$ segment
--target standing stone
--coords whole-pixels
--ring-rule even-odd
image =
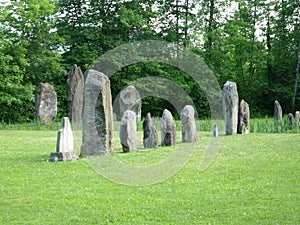
[[[238,118],[238,108],[239,100],[236,83],[228,81],[224,84],[222,93],[223,97],[223,108],[225,121],[226,131],[226,135],[233,135],[237,134]]]
[[[171,112],[166,109],[163,112],[163,114],[160,122],[161,132],[161,136],[162,146],[170,146],[175,145],[176,141],[176,125],[173,117],[171,113]]]
[[[84,77],[82,72],[80,68],[75,65],[73,66],[72,66],[69,72],[66,85],[67,87],[67,101],[68,115],[69,119],[73,122],[81,122],[82,120],[83,101],[84,89]]]
[[[281,132],[282,118],[282,109],[280,103],[276,100],[274,103],[274,117],[275,125],[275,129],[277,129],[277,132]]]
[[[113,148],[112,136],[113,134],[113,123],[112,100],[111,95],[110,82],[108,78],[102,73],[91,69],[87,71],[87,76],[85,84],[84,95],[83,118],[83,134],[81,150],[81,155],[86,156],[101,155],[112,152]]]
[[[288,116],[288,129],[291,129],[289,130],[293,129],[293,127],[294,117],[292,113],[289,113]]]
[[[136,113],[130,110],[126,110],[123,115],[121,122],[120,131],[119,136],[120,134],[120,139],[123,151],[124,152],[131,152],[136,150],[137,149],[136,138]]]
[[[217,124],[214,124],[213,127],[213,135],[214,137],[218,137],[218,129]]]
[[[143,123],[143,142],[144,148],[156,148],[158,145],[158,136],[157,131],[154,125],[153,124],[150,113],[147,113],[146,117]]]
[[[135,112],[137,116],[137,120],[140,121],[141,119],[141,100],[140,96],[138,92],[134,86],[129,86],[122,91],[121,91],[119,100],[120,110],[120,116],[122,117],[124,113],[126,110],[130,110]]]
[[[198,141],[198,137],[196,125],[195,116],[194,118],[195,112],[193,106],[189,105],[186,105],[182,110],[180,115],[182,123],[182,142],[196,142]]]
[[[296,127],[300,126],[299,125],[300,116],[300,112],[298,111],[296,111],[295,116]]]
[[[56,152],[50,154],[50,161],[60,161],[77,160],[78,156],[76,152],[74,152],[74,139],[72,130],[69,119],[68,117],[63,117],[62,122],[62,127],[63,128],[58,131],[57,139]]]
[[[37,90],[35,98],[35,107],[37,118],[41,124],[48,124],[54,121],[56,117],[57,113],[57,95],[55,91],[53,86],[47,83],[40,83],[37,89]]]
[[[249,105],[246,101],[242,100],[241,100],[239,108],[239,114],[238,129],[238,133],[241,134],[249,134],[250,132],[250,114]]]

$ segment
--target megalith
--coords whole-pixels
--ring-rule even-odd
[[[62,129],[59,130],[57,136],[56,152],[50,154],[50,161],[55,161],[53,162],[60,161],[77,160],[78,156],[76,152],[74,152],[74,138],[72,130],[69,119],[68,117],[63,117],[62,122]]]
[[[182,124],[182,142],[197,142],[198,140],[198,135],[196,126],[195,115],[195,111],[192,105],[186,105],[182,110],[180,115]]]
[[[224,84],[222,93],[223,107],[225,123],[226,131],[226,135],[233,135],[237,134],[238,120],[238,112],[239,100],[236,83],[228,81]]]
[[[299,111],[296,111],[295,114],[295,119],[296,127],[299,127],[300,113]]]
[[[67,90],[67,102],[68,116],[71,121],[77,123],[82,121],[83,102],[84,88],[84,77],[82,72],[80,68],[76,65],[75,65],[70,68],[66,84]]]
[[[86,72],[87,75],[85,83],[84,94],[83,116],[82,120],[83,124],[83,133],[81,151],[81,156],[88,156],[101,155],[112,152],[113,148],[112,136],[113,134],[113,123],[112,100],[111,95],[110,82],[107,76],[100,72],[92,69],[91,69]]]
[[[171,113],[171,112],[166,109],[163,112],[163,114],[160,122],[161,132],[161,138],[162,146],[170,146],[175,145],[176,141],[176,125],[173,117]]]
[[[242,100],[241,100],[239,108],[238,125],[238,133],[241,134],[249,134],[250,132],[250,114],[249,105],[246,101]]]
[[[119,99],[120,115],[122,119],[124,113],[126,110],[130,110],[135,112],[137,116],[137,120],[140,121],[141,119],[141,100],[140,96],[138,92],[134,86],[129,86],[122,90],[119,97]]]
[[[213,125],[213,135],[214,137],[218,137],[219,136],[218,131],[218,127],[216,123]]]
[[[288,129],[291,129],[289,130],[293,129],[294,117],[292,113],[289,113],[288,116]]]
[[[277,129],[277,132],[281,132],[282,120],[282,109],[280,103],[276,100],[274,103],[274,115],[275,129]]]
[[[120,134],[120,140],[122,147],[123,152],[129,152],[136,151],[137,147],[136,140],[136,114],[135,112],[130,110],[126,110],[123,115],[121,122],[119,136]]]
[[[57,95],[53,86],[47,83],[40,83],[38,86],[35,98],[35,108],[38,121],[42,124],[48,124],[52,122],[56,119],[57,111]]]
[[[143,142],[144,148],[156,148],[158,145],[158,136],[157,131],[154,125],[153,124],[150,113],[147,113],[147,114],[143,123]]]

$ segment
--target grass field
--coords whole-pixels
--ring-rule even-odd
[[[45,128],[37,126],[18,125],[20,126],[2,127],[0,134],[0,224],[300,224],[300,134],[295,132],[277,134],[255,133],[248,135],[225,136],[217,157],[211,166],[204,172],[199,172],[199,164],[203,156],[210,136],[210,132],[201,131],[199,144],[190,161],[177,174],[162,182],[154,185],[138,187],[124,185],[112,182],[104,178],[95,172],[83,158],[73,162],[52,163],[48,161],[50,153],[55,151],[58,124]],[[172,147],[164,148],[160,147],[154,150],[142,150],[135,153],[125,154],[120,154],[121,149],[116,131],[114,142],[116,147],[113,157],[126,164],[154,163],[173,151]],[[192,144],[184,144],[179,141],[178,146],[189,148]],[[137,134],[142,137],[142,131]]]

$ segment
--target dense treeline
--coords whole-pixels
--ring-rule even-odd
[[[228,79],[237,83],[240,97],[250,103],[253,116],[263,116],[272,113],[274,99],[279,100],[285,113],[300,110],[300,98],[298,84],[300,49],[300,3],[296,0],[270,0],[266,1],[252,0],[147,0],[42,0],[12,0],[2,4],[0,11],[0,119],[5,122],[18,122],[34,120],[34,99],[35,89],[39,82],[47,82],[55,86],[59,97],[58,101],[59,117],[66,115],[66,94],[65,87],[66,77],[70,66],[77,64],[84,71],[100,56],[109,50],[126,43],[142,40],[162,40],[177,43],[201,56],[216,76],[221,87]],[[209,106],[204,95],[199,87],[188,75],[176,68],[159,63],[151,62],[132,65],[122,69],[111,78],[113,98],[117,95],[121,89],[131,81],[146,76],[160,76],[171,80],[182,87],[190,95],[196,106],[200,117],[209,117]],[[149,111],[158,117],[165,107],[172,107],[165,100],[150,97],[143,100],[143,114]]]

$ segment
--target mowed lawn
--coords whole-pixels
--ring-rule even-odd
[[[190,161],[176,174],[163,182],[152,185],[137,187],[124,185],[110,181],[95,172],[83,157],[75,162],[61,162],[55,163],[49,162],[49,153],[55,151],[57,131],[0,130],[0,224],[300,224],[300,134],[295,133],[285,134],[259,134],[224,136],[223,144],[215,160],[207,170],[203,172],[199,171],[199,165],[203,156],[211,133],[200,132],[199,144]],[[172,151],[173,147],[150,150],[141,150],[135,153],[121,154],[121,148],[115,131],[115,149],[114,157],[124,163],[150,163],[159,161],[161,155],[168,156]],[[192,144],[184,144],[179,141],[178,145],[189,148]],[[139,131],[139,138],[143,133]]]

